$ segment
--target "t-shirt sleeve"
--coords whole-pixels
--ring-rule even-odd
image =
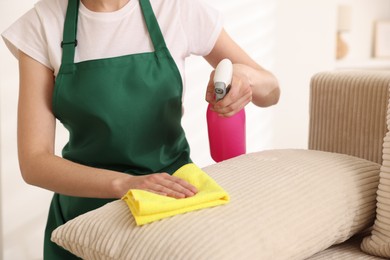
[[[18,59],[18,52],[19,50],[25,53],[37,61],[49,68],[53,69],[48,58],[47,43],[42,24],[37,13],[35,9],[32,9],[21,17],[2,33],[2,37],[6,45],[14,56]]]
[[[209,54],[213,48],[221,32],[223,25],[223,18],[220,12],[207,4],[202,0],[180,0],[181,7],[180,12],[183,29],[188,40],[189,54],[204,56]]]

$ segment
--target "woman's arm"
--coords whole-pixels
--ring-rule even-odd
[[[224,116],[231,116],[239,111],[251,101],[256,105],[261,107],[265,107],[273,105],[277,103],[280,95],[280,91],[277,79],[268,71],[264,69],[259,65],[239,46],[232,40],[225,30],[222,30],[212,51],[204,58],[215,68],[222,59],[227,58],[231,60],[233,64],[233,76],[231,89],[227,96],[216,104],[214,98],[214,88],[212,79],[215,72],[211,72],[210,80],[208,84],[206,95],[206,101],[213,105],[213,109],[220,114]]]
[[[51,102],[54,85],[54,80],[52,71],[22,52],[19,52],[20,85],[18,111],[18,153],[21,172],[24,179],[27,183],[47,189],[62,194],[73,196],[100,198],[120,198],[130,189],[142,189],[165,195],[179,198],[191,196],[196,193],[196,189],[182,180],[165,173],[160,173],[137,177],[118,172],[84,166],[59,157],[54,154],[55,130],[55,118],[52,112]]]

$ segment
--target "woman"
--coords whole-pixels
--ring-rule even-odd
[[[184,66],[184,59],[192,54],[203,56],[213,68],[224,58],[228,58],[235,64],[231,92],[222,100],[215,104],[212,80],[207,86],[206,99],[221,116],[230,116],[236,113],[251,101],[258,106],[265,107],[278,103],[279,89],[275,77],[252,60],[228,35],[222,27],[221,14],[198,0],[68,0],[40,0],[35,7],[13,24],[3,35],[7,45],[19,60],[20,84],[18,115],[18,148],[20,167],[23,177],[26,182],[55,192],[51,205],[45,233],[44,259],[72,259],[77,257],[62,249],[50,241],[51,232],[58,226],[79,215],[99,207],[112,200],[120,198],[130,189],[141,189],[176,198],[191,197],[197,192],[193,186],[171,175],[179,167],[191,161],[188,144],[180,122],[181,118]],[[56,118],[60,120],[69,131],[69,141],[65,147],[61,158],[54,154],[55,126]]]

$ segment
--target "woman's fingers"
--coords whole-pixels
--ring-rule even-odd
[[[232,86],[232,89],[227,95],[224,99],[218,102],[214,105],[214,111],[215,111],[222,116],[227,117],[231,116],[237,113],[242,109],[250,102],[252,97],[252,93],[250,88],[242,91],[238,93],[233,92],[234,88]],[[239,85],[236,89],[240,87]]]
[[[159,192],[166,194],[168,196],[177,198],[181,198],[190,197],[196,194],[197,191],[196,188],[191,185],[183,180],[174,176],[169,175],[169,174],[164,173],[159,175],[162,179],[157,181],[156,184],[155,189]]]
[[[250,98],[246,97],[241,97],[233,103],[224,106],[222,105],[216,104],[214,107],[214,111],[215,111],[220,115],[224,117],[229,117],[237,113],[242,109],[250,102]]]
[[[210,78],[207,87],[206,92],[206,96],[205,98],[208,103],[213,104],[215,103],[215,96],[214,83],[213,79],[214,77],[215,71],[212,71],[210,75]]]
[[[247,78],[242,76],[239,73],[239,76],[233,76],[232,83],[230,87],[230,90],[225,97],[221,100],[215,103],[215,94],[211,99],[213,89],[214,91],[213,84],[211,78],[208,85],[206,93],[206,100],[212,105],[211,109],[220,115],[224,117],[229,117],[237,113],[249,103],[252,99],[252,90],[249,82]]]
[[[133,188],[146,190],[157,194],[164,195],[176,198],[181,198],[190,197],[196,194],[198,190],[194,186],[183,180],[174,176],[172,176],[166,173],[158,173],[149,175],[133,177],[138,179],[134,181]]]

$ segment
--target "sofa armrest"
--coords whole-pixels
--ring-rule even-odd
[[[378,163],[382,163],[382,149],[383,139],[386,133],[387,128],[386,123],[386,114],[389,95],[390,79],[390,71],[382,71],[366,70],[364,71],[344,71],[322,72],[314,75],[311,81],[310,94],[309,148],[309,149],[340,153],[354,156],[372,161]]]

